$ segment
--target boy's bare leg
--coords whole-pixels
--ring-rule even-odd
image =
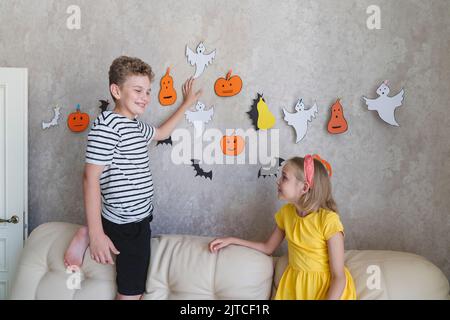
[[[117,292],[116,300],[141,300],[143,296],[143,295],[128,296],[122,295],[118,293]]]
[[[72,239],[70,244],[64,255],[64,263],[66,267],[72,266],[76,266],[81,267],[83,260],[85,252],[89,245],[89,237],[87,225],[80,228]]]

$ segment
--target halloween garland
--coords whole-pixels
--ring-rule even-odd
[[[388,81],[384,81],[376,91],[378,98],[368,98],[364,96],[362,98],[369,111],[376,111],[381,119],[387,124],[398,127],[399,125],[395,117],[395,110],[403,105],[406,90],[402,89],[394,96],[389,96],[390,90]],[[295,129],[297,144],[307,135],[308,123],[315,119],[318,113],[318,107],[316,103],[309,107],[305,106],[303,99],[299,99],[292,113],[283,108],[283,119]],[[276,123],[276,118],[269,108],[263,95],[258,93],[252,104],[251,109],[247,113],[255,130],[268,130],[274,127]],[[198,78],[213,61],[216,55],[216,49],[206,54],[206,46],[200,41],[194,53],[187,45],[185,54],[189,64],[195,67],[194,78]],[[226,98],[236,96],[242,91],[243,82],[240,76],[232,74],[232,69],[223,77],[219,77],[214,84],[214,91],[217,96]],[[202,137],[204,125],[212,119],[214,112],[213,106],[206,110],[204,104],[198,101],[194,111],[186,110],[186,119],[194,125],[196,137]],[[327,132],[333,135],[342,134],[348,131],[348,123],[344,115],[344,108],[340,98],[330,108],[331,113],[327,126]],[[177,93],[174,86],[174,81],[170,73],[171,69],[167,68],[160,82],[159,100],[160,106],[172,106],[177,100]],[[245,149],[245,140],[242,136],[232,135],[221,138],[220,145],[224,156],[239,156]],[[90,117],[86,112],[82,112],[78,103],[75,111],[70,113],[67,119],[67,126],[72,132],[79,133],[84,131],[89,127]],[[277,172],[284,161],[282,158],[277,158],[277,165],[272,167],[261,167],[258,173],[258,178],[262,177],[277,176]],[[61,114],[59,106],[54,109],[54,118],[48,122],[42,121],[42,130],[57,126]],[[212,180],[212,171],[206,172],[201,168],[199,160],[191,160],[197,176]],[[106,111],[109,105],[109,100],[99,100],[101,112]],[[322,162],[331,176],[332,172],[330,164],[315,154],[316,159]],[[159,141],[156,145],[173,145],[170,137],[163,141]]]

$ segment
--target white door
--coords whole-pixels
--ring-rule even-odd
[[[0,299],[6,299],[8,295],[27,232],[26,233],[27,217],[27,141],[28,81],[27,69],[9,68],[0,68]]]

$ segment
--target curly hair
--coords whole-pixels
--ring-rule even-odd
[[[151,83],[154,78],[154,74],[150,65],[138,58],[131,57],[125,56],[120,56],[113,61],[110,67],[109,72],[109,85],[115,84],[120,86],[126,81],[128,76],[135,75],[139,75],[148,76]],[[116,99],[113,97],[114,101]]]

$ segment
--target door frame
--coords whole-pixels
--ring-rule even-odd
[[[22,213],[20,210],[13,212],[5,212],[5,219],[9,219],[12,213],[16,214],[21,220],[20,226],[22,230],[14,231],[17,236],[16,240],[21,239],[22,243],[11,249],[15,251],[12,255],[5,252],[8,261],[7,277],[6,300],[11,292],[13,282],[15,281],[16,273],[22,249],[28,237],[28,141],[28,68],[19,68],[1,67],[0,70],[5,77],[5,81],[6,89],[9,83],[15,87],[12,91],[18,90],[16,93],[9,93],[8,89],[4,90],[4,111],[5,120],[2,135],[5,135],[4,156],[6,160],[12,143],[20,144],[19,147],[23,164],[16,163],[15,170],[22,170],[22,183],[18,186],[13,186],[13,188],[20,187],[22,190]],[[8,119],[14,119],[13,124],[19,125],[21,137],[17,137],[12,141],[11,133],[14,137],[14,131],[8,130]],[[5,170],[5,182],[9,181],[7,177],[8,174]],[[11,98],[10,94],[16,94],[18,98]],[[20,114],[11,115],[17,110]],[[6,197],[4,201],[9,201]],[[7,184],[3,185],[8,188]],[[16,138],[23,139],[21,141]],[[12,261],[10,257],[14,257]]]

